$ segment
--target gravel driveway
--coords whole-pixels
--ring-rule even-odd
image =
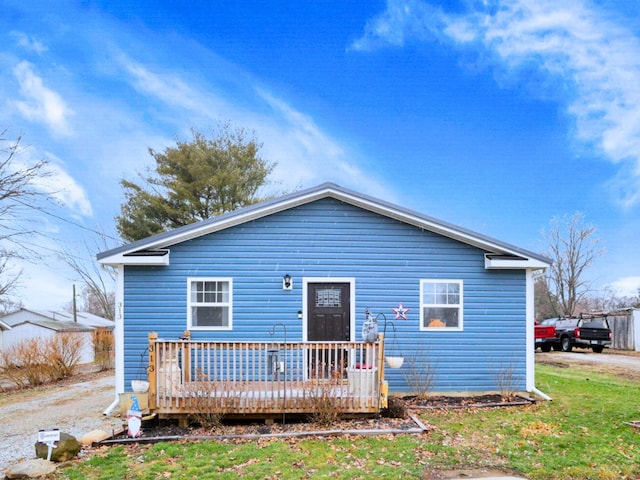
[[[602,354],[594,353],[588,350],[577,350],[573,352],[560,352],[536,353],[536,362],[569,367],[575,364],[585,365],[593,367],[594,371],[621,375],[628,378],[640,381],[640,352],[634,352],[623,353],[620,351],[613,351],[606,349]]]
[[[104,416],[102,412],[113,402],[115,395],[113,371],[91,374],[82,374],[68,380],[63,384],[29,390],[4,393],[0,402],[0,478],[4,478],[4,471],[6,467],[21,460],[35,458],[35,444],[39,430],[57,428],[78,438],[93,430],[99,429],[109,432],[122,426],[119,416],[119,409],[115,409],[111,416]]]

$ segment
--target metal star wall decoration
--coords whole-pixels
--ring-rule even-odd
[[[403,303],[399,303],[399,306],[396,308],[392,308],[392,311],[396,314],[395,318],[396,320],[400,319],[407,320],[407,314],[410,310],[410,308],[404,308]]]

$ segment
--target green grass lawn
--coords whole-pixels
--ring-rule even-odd
[[[310,478],[428,478],[428,473],[434,470],[489,467],[506,469],[531,479],[609,479],[640,478],[640,432],[624,423],[640,419],[640,384],[621,378],[598,374],[581,367],[563,368],[537,365],[537,387],[554,398],[553,402],[541,402],[533,406],[510,408],[434,411],[421,412],[421,419],[431,428],[427,434],[372,437],[355,437],[217,442],[211,441],[166,443],[104,447],[94,450],[89,457],[74,462],[56,474],[57,478],[81,479],[146,478],[202,479],[209,478],[268,478],[287,479]]]

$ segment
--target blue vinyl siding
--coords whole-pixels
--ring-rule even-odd
[[[366,307],[375,314],[383,312],[396,328],[395,343],[392,328],[387,328],[387,348],[397,347],[405,357],[405,366],[415,357],[417,369],[430,360],[434,374],[434,391],[484,391],[496,389],[496,376],[501,369],[513,368],[517,389],[525,389],[525,270],[485,270],[483,250],[330,198],[326,198],[172,246],[169,267],[126,267],[124,288],[125,310],[125,379],[127,383],[139,374],[140,354],[146,350],[148,332],[156,330],[161,338],[175,339],[186,330],[187,277],[233,277],[233,331],[192,331],[193,339],[268,341],[273,338],[267,334],[276,322],[287,324],[287,341],[302,340],[302,322],[296,314],[302,308],[303,277],[355,277],[356,325],[355,339],[359,340]],[[464,281],[464,331],[419,331],[420,279],[458,279]],[[408,391],[402,369],[385,369],[392,391]],[[407,320],[394,320],[392,309],[401,302],[410,309]],[[282,290],[282,278],[286,273],[293,277],[294,287],[291,291]],[[280,329],[274,339],[283,340]]]

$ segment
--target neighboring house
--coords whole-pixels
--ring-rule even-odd
[[[4,331],[10,330],[11,328],[9,325],[0,320],[0,351],[4,350],[3,349],[4,341]]]
[[[140,358],[146,354],[149,332],[157,332],[160,338],[177,340],[188,330],[193,341],[265,342],[275,338],[289,342],[336,341],[360,341],[367,308],[378,321],[378,331],[386,330],[386,352],[406,357],[403,368],[385,371],[391,392],[411,391],[410,374],[430,372],[433,392],[479,392],[499,390],[500,376],[508,373],[514,390],[534,390],[534,272],[549,266],[551,261],[543,256],[389,203],[328,183],[228,213],[103,252],[97,256],[99,263],[118,267],[116,302],[116,388],[119,394],[140,374]]]
[[[92,335],[96,328],[104,328],[112,330],[114,326],[114,322],[83,312],[78,312],[76,317],[78,321],[73,321],[73,315],[66,312],[30,310],[22,308],[1,318],[2,323],[10,326],[10,330],[3,332],[0,346],[3,350],[7,350],[24,340],[35,338],[47,339],[61,333],[71,333],[82,338],[82,347],[80,359],[81,364],[94,362],[94,351]]]

